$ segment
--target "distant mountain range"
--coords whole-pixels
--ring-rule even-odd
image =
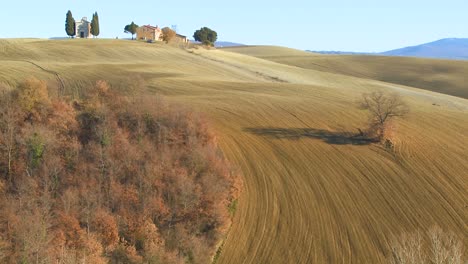
[[[399,56],[417,57],[432,58],[457,59],[468,60],[468,38],[448,38],[436,41],[415,46],[407,47],[384,52],[380,53],[362,53],[354,52],[332,51],[311,51],[314,52],[324,54],[357,55],[355,54],[370,55]]]
[[[359,52],[341,51],[318,51],[306,50],[306,51],[315,53],[331,55],[377,55],[380,53],[373,53]]]
[[[443,39],[433,42],[416,46],[408,47],[400,49],[393,50],[381,53],[382,55],[395,56],[408,56],[421,57],[436,58],[459,59],[468,59],[468,39],[464,38],[450,38],[448,39]]]

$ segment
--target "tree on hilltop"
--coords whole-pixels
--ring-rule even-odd
[[[207,27],[204,27],[199,30],[195,31],[194,35],[193,36],[195,40],[201,42],[205,45],[213,46],[217,39],[217,32]]]
[[[131,24],[125,26],[124,31],[126,33],[132,34],[132,40],[134,39],[134,35],[135,35],[137,30],[139,26],[132,21]]]
[[[65,29],[68,36],[73,37],[76,35],[75,21],[73,17],[72,12],[69,10],[66,15],[66,20]]]
[[[167,43],[173,39],[176,35],[176,32],[168,27],[166,27],[162,29],[162,39]]]
[[[91,23],[91,34],[96,37],[100,34],[99,19],[98,14],[96,11],[93,15],[93,17]]]

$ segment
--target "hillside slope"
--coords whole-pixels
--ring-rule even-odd
[[[468,98],[468,61],[462,61],[442,60],[400,57],[371,56],[361,55],[321,55],[305,52],[278,47],[270,47],[251,46],[247,47],[226,48],[222,50],[253,56],[280,63],[303,68],[352,76],[361,78],[378,80],[386,82],[410,86],[456,96],[464,98]]]
[[[468,100],[431,92],[432,87],[424,87],[429,91],[370,79],[359,74],[369,72],[361,63],[342,70],[337,67],[309,66],[309,60],[303,63],[301,53],[296,51],[273,57],[268,49],[260,47],[252,53],[263,54],[259,58],[221,50],[181,50],[165,46],[119,40],[93,40],[37,41],[9,40],[0,42],[0,82],[13,83],[27,75],[37,75],[48,79],[50,83],[56,82],[56,76],[41,70],[26,60],[58,73],[65,84],[65,94],[80,96],[82,86],[98,79],[106,79],[117,89],[124,89],[135,81],[128,78],[137,74],[149,84],[148,92],[163,94],[170,100],[189,105],[208,114],[218,132],[220,145],[228,159],[239,167],[244,177],[244,191],[241,195],[232,227],[219,257],[219,263],[385,263],[389,253],[389,242],[392,237],[406,231],[426,230],[435,224],[459,234],[466,234],[468,219],[466,207],[468,183],[468,133]],[[367,118],[365,113],[354,106],[361,93],[377,89],[398,91],[411,106],[411,114],[406,118],[398,121],[395,153],[390,153],[377,144],[358,144],[339,135],[350,133],[363,126]],[[443,76],[445,68],[430,67],[431,61],[425,61],[420,63],[432,69]],[[323,57],[310,54],[310,61]],[[357,70],[356,74],[346,73],[348,69]],[[468,245],[468,238],[463,236],[464,245]]]

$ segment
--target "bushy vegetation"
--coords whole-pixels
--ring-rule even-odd
[[[239,179],[222,156],[216,144],[216,138],[203,117],[192,112],[170,105],[159,98],[151,97],[124,96],[113,91],[105,81],[98,81],[85,98],[73,101],[63,98],[49,98],[45,82],[29,79],[12,92],[4,92],[0,99],[0,263],[209,263],[230,224],[229,205],[236,200],[239,189]]]
[[[203,27],[195,32],[193,36],[195,40],[200,42],[204,44],[205,45],[213,46],[217,39],[217,32],[207,27]]]
[[[162,39],[167,43],[168,43],[176,36],[176,32],[170,28],[168,27],[164,27],[162,30]]]

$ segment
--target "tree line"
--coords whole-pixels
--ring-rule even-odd
[[[194,32],[193,36],[196,41],[200,42],[204,45],[210,46],[214,46],[214,44],[217,40],[217,32],[207,27],[203,27]],[[66,15],[65,28],[66,33],[69,37],[73,38],[77,35],[76,28],[76,22],[73,16],[71,11],[69,10]],[[92,16],[90,33],[95,37],[99,36],[100,32],[99,21],[99,17],[97,11]],[[175,37],[177,33],[173,29],[166,27],[162,29],[162,40],[168,43]],[[134,40],[134,36],[137,32],[139,26],[132,21],[132,22],[124,27],[124,32],[132,35],[132,40]]]
[[[76,37],[76,22],[73,16],[71,11],[69,10],[66,15],[65,30],[68,36],[72,38]],[[91,22],[91,26],[90,33],[95,37],[99,36],[100,34],[99,17],[97,12],[96,11],[93,15]]]
[[[207,27],[203,27],[200,29],[195,31],[193,36],[196,41],[200,42],[204,45],[210,46],[214,46],[214,44],[217,40],[217,32]],[[175,31],[168,27],[164,27],[162,30],[162,40],[167,43],[171,41],[176,35]],[[132,34],[132,40],[134,40],[134,36],[137,32],[139,26],[132,21],[132,22],[124,27],[124,33]]]
[[[161,31],[162,31],[161,39],[165,42],[168,43],[175,37],[177,33],[172,29],[168,27],[164,27]],[[132,35],[132,40],[134,40],[134,36],[137,32],[137,29],[140,27],[132,21],[132,22],[124,27],[124,33],[127,33]]]

